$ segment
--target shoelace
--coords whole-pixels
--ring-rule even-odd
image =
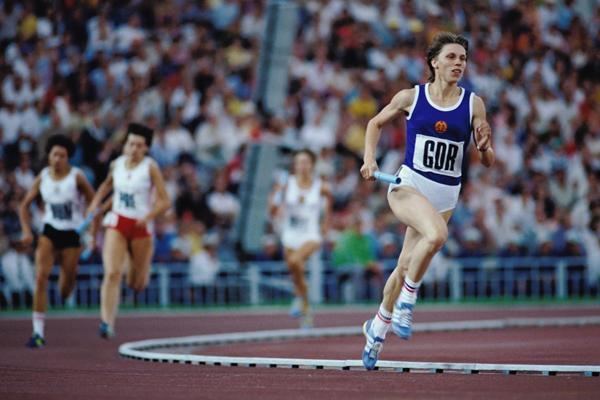
[[[407,308],[398,308],[394,313],[394,322],[398,321],[397,324],[401,326],[410,326],[412,323],[412,311]]]
[[[403,326],[410,326],[412,323],[412,311],[406,308],[400,310],[400,325]]]
[[[381,348],[382,344],[381,342],[375,342],[369,351],[369,358],[376,358]]]
[[[373,335],[372,335],[370,331],[368,331],[367,334],[368,337],[367,342],[367,346],[371,345],[371,349],[369,351],[369,356],[374,349],[378,352],[381,347],[383,343],[381,341],[375,340],[377,336]]]

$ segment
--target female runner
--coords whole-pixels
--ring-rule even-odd
[[[128,264],[127,285],[135,291],[143,291],[149,282],[150,267],[153,251],[152,221],[170,208],[171,204],[165,186],[162,174],[156,162],[146,155],[152,143],[153,131],[144,125],[131,123],[128,127],[122,155],[111,163],[110,172],[106,179],[100,186],[87,212],[95,213],[105,198],[112,191],[112,210],[104,219],[106,230],[102,255],[104,267],[104,275],[101,290],[101,321],[98,335],[107,339],[114,336],[115,322],[120,298],[122,277]]]
[[[294,286],[296,296],[292,304],[290,316],[301,319],[300,326],[306,329],[314,326],[309,304],[308,289],[305,276],[305,265],[310,256],[320,248],[323,236],[327,232],[331,203],[331,190],[328,184],[313,175],[317,156],[307,148],[296,152],[293,157],[293,174],[288,177],[287,182],[283,185],[276,185],[271,196],[271,215],[282,217],[281,238],[284,249],[284,255]]]
[[[405,340],[411,337],[413,311],[419,286],[433,256],[445,243],[448,233],[447,224],[457,203],[461,185],[462,168],[472,132],[481,163],[487,167],[493,166],[495,158],[491,143],[491,129],[486,120],[486,108],[480,97],[457,85],[465,70],[468,53],[468,42],[464,37],[443,31],[435,37],[427,52],[427,61],[430,71],[429,82],[397,93],[388,105],[369,121],[366,131],[364,161],[360,171],[364,179],[374,179],[374,174],[378,169],[375,156],[382,126],[401,114],[405,114],[407,122],[407,144],[404,164],[398,174],[402,180],[399,185],[390,185],[388,192],[388,201],[394,214],[407,228],[402,250],[397,265],[385,285],[382,302],[376,316],[362,324],[366,341],[362,356],[364,366],[368,369],[374,368],[390,325],[395,333]]]
[[[82,203],[82,195],[88,204],[93,200],[94,190],[80,169],[70,165],[69,158],[75,151],[74,143],[65,135],[54,135],[49,138],[46,147],[48,166],[43,169],[35,179],[33,184],[20,204],[19,215],[22,232],[22,241],[25,246],[33,242],[33,235],[30,225],[31,220],[30,207],[33,201],[40,195],[44,204],[43,231],[38,241],[35,253],[36,276],[32,318],[33,332],[27,344],[28,347],[35,348],[43,347],[45,343],[44,329],[47,306],[47,288],[49,276],[56,260],[60,261],[60,269],[59,284],[61,296],[64,300],[69,296],[75,287],[79,256],[82,248],[77,230],[82,223],[85,207]]]

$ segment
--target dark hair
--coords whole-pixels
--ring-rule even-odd
[[[315,153],[311,150],[307,148],[303,148],[293,152],[293,158],[300,154],[305,154],[309,156],[313,165],[316,163],[317,157]]]
[[[131,134],[142,136],[145,140],[148,147],[151,147],[153,138],[153,130],[146,126],[139,123],[130,123],[127,128],[126,139]]]
[[[427,63],[430,70],[430,75],[428,79],[429,82],[433,82],[435,79],[435,71],[432,64],[432,60],[439,55],[444,45],[449,44],[457,44],[461,45],[465,50],[468,57],[468,50],[469,44],[467,39],[463,36],[448,32],[439,32],[434,38],[427,51]]]
[[[46,153],[48,156],[54,146],[59,146],[64,148],[67,152],[69,159],[74,154],[75,150],[75,146],[73,142],[70,138],[65,135],[61,134],[55,134],[49,138],[46,144]]]

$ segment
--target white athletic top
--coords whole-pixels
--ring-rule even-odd
[[[320,179],[314,179],[310,188],[303,189],[299,187],[295,175],[288,178],[283,200],[284,206],[284,210],[282,232],[282,241],[285,247],[298,248],[305,242],[310,240],[315,241],[321,241],[320,222],[322,203],[321,188],[322,184]]]
[[[82,173],[77,167],[72,167],[68,175],[59,180],[53,179],[50,174],[50,168],[46,167],[41,172],[40,191],[44,204],[44,210],[43,223],[48,224],[58,230],[76,230],[83,221],[83,206],[82,199],[78,190],[76,175]]]
[[[126,160],[126,156],[121,156],[114,161],[114,168],[112,172],[114,194],[112,206],[112,211],[122,216],[134,219],[143,219],[151,210],[152,183],[150,173],[151,158],[145,157],[134,169],[128,169],[125,164]]]

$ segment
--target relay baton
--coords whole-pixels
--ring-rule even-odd
[[[81,253],[79,259],[83,261],[87,261],[91,256],[93,252],[93,251],[91,248],[86,246],[86,247]]]
[[[99,210],[95,210],[87,215],[84,220],[76,230],[77,234],[81,236],[84,234],[97,214]],[[79,256],[80,260],[85,261],[89,259],[92,254],[93,249],[86,245],[84,249]]]
[[[374,176],[376,180],[386,183],[393,184],[398,184],[401,182],[401,178],[395,175],[390,174],[378,171],[375,171]]]
[[[76,232],[80,235],[86,231],[97,214],[97,210],[94,211],[88,214],[84,220],[76,230]]]

